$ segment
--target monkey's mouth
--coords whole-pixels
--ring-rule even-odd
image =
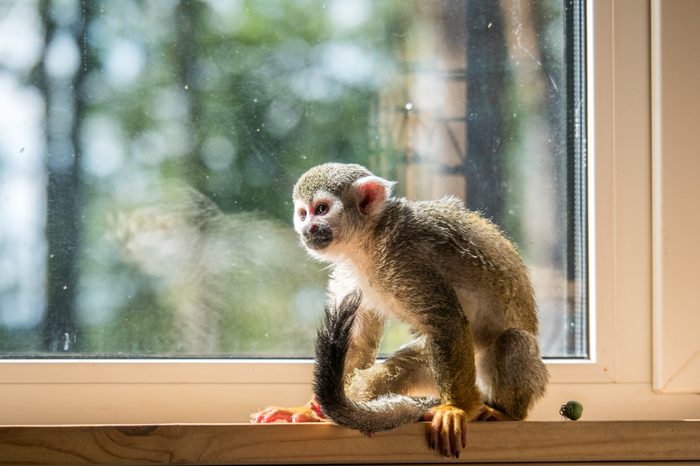
[[[308,248],[316,250],[320,250],[324,249],[330,245],[333,240],[333,234],[330,228],[323,228],[316,231],[312,233],[307,232],[304,236],[304,243]]]

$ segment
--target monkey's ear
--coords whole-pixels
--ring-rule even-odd
[[[367,176],[359,179],[353,183],[353,187],[357,200],[359,209],[362,214],[369,215],[375,215],[381,212],[384,208],[386,200],[391,197],[393,187],[394,183],[377,176]]]

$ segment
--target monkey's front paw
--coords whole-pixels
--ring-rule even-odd
[[[466,412],[460,408],[450,404],[443,404],[431,409],[422,419],[431,421],[430,447],[434,450],[439,449],[446,457],[453,456],[459,458],[461,449],[466,448],[467,440],[467,423],[469,419]]]

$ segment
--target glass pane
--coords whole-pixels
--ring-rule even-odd
[[[0,356],[7,357],[303,357],[311,355],[315,330],[325,298],[326,269],[306,257],[291,227],[291,188],[298,176],[313,165],[330,160],[359,162],[381,176],[398,181],[398,195],[427,200],[452,193],[497,223],[517,243],[530,268],[539,301],[542,353],[551,357],[587,357],[584,95],[582,3],[567,1],[356,0],[123,2],[0,0]],[[382,347],[389,352],[408,339],[405,328],[391,326]]]

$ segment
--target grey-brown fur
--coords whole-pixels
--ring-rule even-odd
[[[304,176],[304,181],[296,183],[293,190],[293,199],[310,200],[317,191],[325,190],[336,195],[340,195],[344,187],[361,177],[371,175],[371,172],[361,165],[353,164],[345,164],[342,171],[338,171],[336,167],[341,164],[332,164],[330,163],[317,166],[314,171],[307,172]],[[335,182],[327,183],[332,177]]]
[[[365,431],[382,430],[373,411],[383,411],[385,429],[396,425],[398,416],[383,396],[390,394],[408,394],[420,386],[437,389],[442,405],[435,409],[460,420],[478,415],[484,402],[512,419],[523,419],[534,402],[543,395],[548,378],[547,371],[540,358],[536,339],[538,325],[533,291],[525,266],[516,249],[493,224],[476,213],[465,210],[459,201],[449,198],[437,201],[414,202],[390,196],[390,182],[372,176],[370,172],[358,165],[326,164],[310,169],[294,186],[295,226],[303,243],[314,257],[331,263],[333,267],[329,289],[334,303],[342,303],[344,297],[353,294],[362,295],[353,318],[353,339],[348,344],[342,381],[339,393],[354,398],[352,423],[348,421],[348,405],[325,406],[317,391],[317,396],[326,415],[334,421]],[[377,325],[389,313],[407,322],[416,332],[418,339],[380,365],[373,364],[378,344]],[[316,371],[317,382],[328,375],[327,369]],[[359,403],[372,400],[372,405]],[[342,326],[342,318],[334,324]]]

